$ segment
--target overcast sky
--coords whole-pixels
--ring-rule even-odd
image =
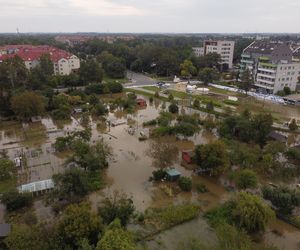
[[[15,32],[17,27],[22,32],[135,32],[202,33],[219,32],[300,32],[299,26],[300,22],[300,0],[183,0],[0,0],[0,32]]]

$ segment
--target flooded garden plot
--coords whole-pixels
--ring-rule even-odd
[[[174,136],[166,136],[161,139],[165,143],[176,145],[180,153],[173,157],[178,159],[172,166],[181,172],[183,176],[192,177],[194,183],[204,184],[209,192],[199,193],[195,188],[189,193],[177,191],[173,183],[164,182],[156,183],[149,181],[153,171],[157,169],[148,153],[153,142],[157,139],[140,140],[141,133],[149,137],[149,128],[144,127],[143,123],[158,117],[162,103],[157,100],[151,105],[147,99],[147,107],[138,110],[132,114],[127,114],[121,111],[117,111],[108,115],[108,121],[127,121],[114,127],[109,125],[103,120],[91,117],[90,124],[92,131],[91,143],[93,144],[103,138],[113,149],[113,158],[109,163],[109,167],[106,171],[105,176],[106,187],[100,191],[88,195],[94,209],[105,194],[110,194],[117,190],[125,193],[131,196],[137,210],[141,212],[150,207],[163,207],[172,204],[180,204],[186,202],[192,202],[198,204],[203,212],[209,210],[232,195],[221,185],[221,181],[214,178],[198,176],[181,164],[181,151],[194,149],[195,145],[207,143],[217,139],[214,134],[203,130],[194,136],[181,139]],[[24,126],[18,123],[3,123],[0,128],[0,147],[13,160],[18,157],[23,156],[22,165],[19,169],[18,185],[52,178],[53,174],[63,172],[65,168],[65,162],[68,155],[54,152],[53,144],[57,137],[65,136],[72,132],[82,130],[80,116],[65,123],[57,123],[48,118],[44,118],[39,125],[31,124]],[[198,237],[206,239],[210,242],[214,242],[217,238],[207,223],[201,216],[196,219],[170,229],[161,234],[155,236],[149,243],[149,249],[162,249],[161,247],[169,245],[166,249],[174,249],[178,243],[192,237]],[[299,241],[299,231],[283,222],[277,221],[267,232],[264,236],[264,240],[269,243],[274,243],[287,249],[296,249]],[[180,108],[180,112],[191,114],[195,112],[203,116],[203,113],[187,108]],[[36,209],[39,214],[45,211],[37,203]],[[177,240],[172,241],[175,237]]]

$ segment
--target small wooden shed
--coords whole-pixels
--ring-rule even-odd
[[[192,150],[188,150],[186,151],[182,151],[182,159],[185,163],[190,164],[192,163],[193,154],[194,154]]]

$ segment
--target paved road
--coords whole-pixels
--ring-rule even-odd
[[[131,71],[127,71],[127,78],[133,81],[131,82],[133,83],[128,83],[124,85],[125,87],[142,86],[156,85],[157,81],[154,79],[152,79],[152,78],[140,73],[136,73]]]

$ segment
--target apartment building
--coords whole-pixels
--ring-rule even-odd
[[[289,45],[285,43],[274,42],[266,41],[255,41],[247,47],[243,52],[241,58],[241,62],[240,69],[242,73],[246,68],[252,73],[255,85],[259,91],[272,94],[276,94],[278,91],[282,91],[285,87],[289,87],[292,91],[296,90],[297,83],[300,70],[300,62],[293,61],[293,52]]]
[[[47,54],[49,55],[52,62],[54,66],[54,74],[59,75],[68,75],[75,71],[77,71],[80,67],[80,61],[78,57],[68,52],[51,46],[43,45],[39,46],[25,45],[7,45],[0,48],[0,63],[6,59],[11,58],[17,56],[21,58],[24,62],[27,69],[30,70],[34,68],[39,65],[40,59],[42,55]]]
[[[204,56],[204,47],[194,47],[192,48],[194,53],[196,57]]]
[[[227,68],[232,68],[233,64],[234,48],[235,42],[233,41],[218,41],[208,40],[203,42],[203,47],[194,47],[193,50],[196,56],[201,56],[205,55],[209,53],[216,53],[220,55],[221,59],[221,64],[227,65],[229,67]]]

